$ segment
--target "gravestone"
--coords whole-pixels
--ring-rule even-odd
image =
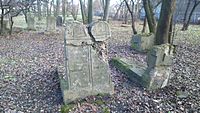
[[[68,32],[66,37],[66,62],[65,60],[66,66],[67,74],[64,78],[60,78],[63,97],[65,103],[68,103],[79,98],[83,98],[90,95],[95,95],[101,93],[107,93],[112,94],[113,92],[113,87],[109,71],[108,61],[104,59],[103,61],[100,53],[99,55],[99,53],[98,49],[93,46],[95,42],[92,41],[85,28],[87,28],[85,26],[78,22],[73,22],[73,23],[67,31]],[[101,41],[105,41],[105,40],[104,36]]]
[[[53,16],[47,16],[47,29],[46,27],[47,31],[52,32],[56,31],[56,18]]]
[[[10,25],[8,24],[10,24],[8,19],[4,19],[3,22],[3,33],[8,33],[8,32],[10,29]],[[1,22],[0,24],[1,26]],[[1,29],[1,28],[0,27],[0,29]]]
[[[29,13],[27,13],[27,29],[30,30],[35,30],[35,19],[33,14]]]
[[[131,41],[131,47],[136,50],[141,52],[145,52],[153,47],[155,39],[155,35],[154,34],[150,34],[146,35],[148,34],[144,35],[146,34],[142,35],[140,34],[138,35],[134,35]]]
[[[147,88],[152,90],[162,88],[166,86],[170,77],[171,71],[172,62],[173,58],[174,48],[172,45],[168,44],[161,44],[163,45],[158,45],[153,47],[148,53],[147,58],[147,65],[141,64],[143,63],[137,62],[135,61],[130,58],[127,59],[123,58],[115,58],[111,60],[111,64],[112,64],[118,69],[127,75],[128,75],[131,80]]]
[[[91,25],[92,27],[91,28],[91,32],[94,37],[95,37],[96,41],[103,41],[109,38],[110,36],[111,38],[111,31],[107,22],[103,21],[97,21],[99,22],[95,22]]]
[[[172,45],[168,44],[164,44],[156,46],[155,46],[148,52],[147,59],[147,63],[148,67],[145,74],[148,74],[143,76],[147,76],[145,77],[149,76],[150,77],[149,88],[151,89],[155,89],[162,88],[166,86],[170,77],[171,71],[172,70],[171,68],[173,60],[174,48]]]
[[[56,21],[56,26],[62,26],[63,24],[63,20],[62,16],[57,16]]]

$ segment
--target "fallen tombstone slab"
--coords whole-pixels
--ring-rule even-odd
[[[162,45],[155,46],[148,52],[147,61],[147,65],[144,65],[137,62],[137,63],[132,60],[128,59],[120,58],[114,58],[109,62],[113,65],[118,69],[127,75],[128,75],[129,79],[151,90],[162,88],[166,86],[170,77],[171,72],[171,68],[173,57],[174,47],[169,44],[164,44]]]
[[[74,22],[71,26],[70,24],[70,28],[71,29],[65,30],[69,32],[65,35],[66,37],[65,42],[66,40],[66,47],[65,51],[66,57],[65,61],[66,65],[66,74],[64,77],[60,77],[61,91],[62,89],[63,98],[65,103],[68,103],[75,100],[79,98],[83,98],[90,95],[93,95],[105,93],[112,94],[114,89],[112,83],[107,59],[103,59],[102,54],[99,54],[99,49],[94,46],[96,42],[93,42],[91,38],[88,34],[85,28],[87,28],[85,26],[78,22]],[[104,43],[104,39],[100,41]],[[100,46],[98,46],[102,49],[105,49]],[[94,26],[96,25],[95,23]]]

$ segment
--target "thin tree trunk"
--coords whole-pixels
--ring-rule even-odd
[[[84,5],[82,0],[78,0],[80,1],[81,12],[83,24],[87,23],[86,22],[86,19],[84,7],[83,5]]]
[[[40,21],[42,17],[41,10],[41,0],[37,0],[37,4],[38,14],[38,20]]]
[[[62,11],[63,21],[65,24],[65,21],[66,17],[65,19],[66,13],[66,0],[62,0]]]
[[[10,30],[9,34],[11,35],[13,30],[13,25],[14,23],[12,15],[11,17],[11,21]]]
[[[107,21],[109,16],[109,12],[110,0],[106,0],[106,2],[104,12],[103,21]]]
[[[60,0],[56,0],[56,10],[55,17],[57,17],[60,13]]]
[[[118,19],[119,16],[118,15],[122,5],[123,5],[124,0],[120,3],[120,5],[117,10],[115,14],[114,19]]]
[[[183,23],[186,23],[187,17],[188,12],[190,4],[191,4],[191,0],[188,0],[188,2],[185,13],[184,12],[184,16]]]
[[[155,33],[156,31],[156,21],[154,16],[152,7],[150,1],[151,0],[143,0],[143,3],[146,14],[146,16],[148,23],[150,33]]]
[[[3,27],[4,14],[4,10],[2,5],[1,9],[2,7],[1,12],[1,27],[0,34],[3,34],[3,30],[4,26]]]
[[[125,3],[127,7],[129,12],[130,12],[131,16],[132,26],[132,30],[134,34],[137,34],[136,27],[135,29],[135,24],[134,15],[127,1],[128,0],[125,0]],[[132,1],[132,5],[134,5],[134,4],[133,0],[130,1]]]
[[[172,16],[173,12],[174,14],[176,4],[176,0],[163,0],[162,4],[160,17],[157,28],[156,37],[155,35],[156,40],[156,42],[155,40],[156,45],[162,45],[160,44],[170,43],[169,40],[169,34],[170,24]]]
[[[147,20],[146,15],[143,22],[143,26],[142,33],[145,33],[146,29]]]
[[[189,24],[193,13],[196,8],[200,3],[200,1],[197,2],[196,0],[195,3],[189,15],[187,22],[183,24],[182,32],[183,31],[188,30]]]
[[[88,3],[88,24],[92,23],[93,19],[93,0],[89,0]]]

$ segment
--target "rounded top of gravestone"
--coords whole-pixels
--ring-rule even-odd
[[[90,31],[93,36],[94,37],[96,41],[104,41],[111,37],[111,31],[109,25],[106,21],[97,21],[99,22],[95,22],[89,25],[89,26],[91,29],[91,31]]]
[[[67,32],[67,36],[66,40],[67,38],[67,43],[69,43],[75,45],[90,44],[92,43],[91,39],[88,34],[86,30],[86,27],[81,23],[77,21],[75,21],[66,25]]]

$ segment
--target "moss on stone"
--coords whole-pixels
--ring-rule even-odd
[[[127,75],[128,75],[129,78],[133,81],[140,85],[144,86],[147,84],[143,84],[144,82],[141,76],[140,76],[136,73],[131,70],[131,66],[126,63],[122,61],[118,58],[113,58],[112,60],[111,58],[110,64],[114,66],[122,72]]]

